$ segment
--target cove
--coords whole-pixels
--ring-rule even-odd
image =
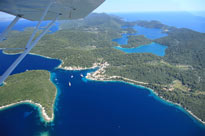
[[[46,70],[50,71],[57,67],[61,64],[61,61],[56,59],[47,58],[42,56],[36,55],[28,54],[24,59],[16,68],[12,73],[13,74],[24,72],[28,70]],[[18,57],[20,54],[11,55],[7,54],[4,54],[2,50],[0,50],[0,75],[2,75],[8,68]]]
[[[122,34],[122,37],[120,38],[113,39],[112,41],[116,42],[120,45],[127,45],[128,43],[128,34]]]
[[[58,99],[58,103],[56,106],[55,119],[50,133],[54,135],[68,135],[75,136],[86,135],[95,136],[97,135],[102,136],[107,135],[109,136],[118,135],[122,136],[129,135],[133,136],[138,135],[151,135],[156,134],[160,136],[163,135],[192,135],[197,134],[201,135],[204,134],[204,129],[199,122],[194,119],[175,106],[169,104],[153,94],[150,90],[138,86],[134,86],[126,83],[113,81],[111,82],[106,82],[86,80],[80,76],[81,74],[86,75],[87,71],[68,71],[60,69],[55,70],[55,79],[54,83],[58,85],[60,92],[61,92]],[[71,87],[68,86],[68,82],[72,83]],[[71,79],[71,75],[75,76]]]

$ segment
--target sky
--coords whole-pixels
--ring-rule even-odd
[[[106,0],[101,6],[94,11],[95,12],[101,13],[102,12],[108,13],[121,12],[137,12],[164,11],[189,11],[187,12],[194,11],[205,11],[205,0]],[[0,19],[1,21],[6,20],[4,21],[10,20],[14,17],[0,12]]]
[[[158,11],[205,11],[205,0],[107,0],[96,10],[94,11],[99,12],[141,12]]]

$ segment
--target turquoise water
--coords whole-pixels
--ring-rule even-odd
[[[165,51],[167,47],[168,46],[159,45],[161,44],[155,43],[154,42],[152,43],[147,45],[143,45],[135,48],[123,48],[119,46],[115,47],[114,48],[122,51],[128,53],[150,53],[154,54],[158,56],[163,56],[165,55]]]
[[[131,35],[143,35],[147,38],[152,40],[167,36],[167,34],[166,33],[162,33],[161,29],[149,28],[147,28],[136,25],[136,26],[132,27],[138,32],[134,34],[128,34],[130,33],[124,34],[123,33],[121,38],[113,39],[112,41],[116,42],[120,45],[127,45],[128,43],[128,36]],[[163,56],[165,55],[165,51],[167,48],[167,46],[163,45],[153,42],[153,43],[146,45],[142,45],[135,48],[123,48],[119,46],[114,47],[114,48],[122,51],[126,53],[151,53],[158,56]],[[122,26],[122,30],[123,29],[127,28],[127,26]]]

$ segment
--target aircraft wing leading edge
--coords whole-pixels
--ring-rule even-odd
[[[58,20],[62,20],[77,19],[85,17],[105,1],[106,0],[0,0],[0,11],[8,13],[16,16],[20,16],[23,18],[34,21],[39,21],[44,11],[44,10],[51,1],[55,1],[54,2],[49,9],[49,10],[44,20],[52,20],[56,15],[60,13],[62,14],[58,19]]]
[[[48,31],[54,24],[56,20],[63,20],[76,19],[83,18],[93,11],[95,9],[105,1],[106,0],[0,0],[0,11],[2,11],[13,15],[17,17],[11,22],[11,23],[8,27],[0,36],[0,43],[2,40],[7,34],[15,24],[21,17],[30,20],[34,21],[38,21],[38,23],[28,41],[24,51],[1,76],[0,79],[0,85],[5,81],[12,72],[25,57],[38,42]],[[39,36],[35,38],[36,35],[43,20],[52,20],[44,29]]]

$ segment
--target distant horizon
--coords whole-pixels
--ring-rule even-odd
[[[192,14],[196,16],[205,17],[205,10],[196,10],[184,11],[186,10],[182,11],[177,11],[171,10],[173,11],[169,10],[171,11],[127,11],[111,12],[97,12],[95,11],[91,13],[98,13],[113,14],[127,14],[131,13],[129,14],[138,13],[168,13],[181,12],[188,13]],[[0,21],[9,21],[11,20],[16,16],[3,12],[0,11]]]
[[[205,12],[205,10],[196,10],[184,11],[186,10],[182,11],[173,11],[175,10],[171,11],[172,10],[168,11],[123,11],[119,12],[121,11],[117,12],[98,12],[94,11],[93,13],[146,13],[155,12],[153,13],[162,12],[189,12],[187,13],[194,12]]]
[[[102,5],[95,10],[97,12],[104,12],[108,13],[113,12],[133,12],[137,11],[141,12],[145,12],[152,11],[150,12],[157,11],[205,11],[205,1],[203,0],[163,0],[154,0],[156,1],[150,0],[125,0],[127,1],[121,0],[116,1],[112,0],[106,0]]]
[[[162,12],[187,12],[194,13],[194,15],[198,15],[203,16],[205,17],[205,15],[198,12],[205,12],[205,0],[154,0],[156,1],[150,0],[105,0],[105,2],[93,11],[95,12],[93,13],[106,13],[110,14],[115,13],[144,13],[155,12],[153,13]],[[1,13],[0,11],[0,20],[11,19],[15,16],[11,16]]]

